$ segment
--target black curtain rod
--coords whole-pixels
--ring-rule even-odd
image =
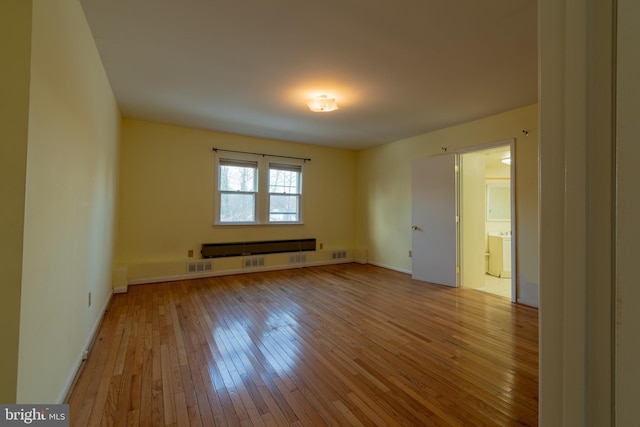
[[[237,153],[256,155],[259,155],[263,157],[267,156],[272,157],[291,159],[302,160],[303,162],[310,161],[311,161],[311,158],[307,158],[288,156],[275,155],[269,154],[252,152],[240,151],[223,149],[219,149],[214,147],[213,151],[217,152],[219,151]]]

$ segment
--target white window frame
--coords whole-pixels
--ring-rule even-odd
[[[216,219],[219,224],[255,224],[258,218],[259,204],[260,167],[259,162],[254,159],[221,157],[217,159],[216,164],[216,209]],[[225,195],[233,195],[235,194],[253,197],[253,220],[243,221],[223,221],[221,218],[222,214],[221,210],[223,205],[222,200]],[[253,179],[253,191],[239,190],[223,190],[220,188],[222,180],[221,177],[221,170],[223,166],[241,166],[255,168]]]
[[[214,226],[240,226],[263,225],[298,225],[303,224],[304,167],[306,163],[302,160],[289,159],[265,156],[239,155],[216,155],[215,167],[214,204]],[[239,164],[253,162],[257,163],[257,190],[254,194],[254,221],[221,221],[221,210],[223,194],[228,194],[233,192],[220,190],[220,181],[221,165],[226,162]],[[270,193],[269,188],[269,176],[272,165],[275,169],[280,168],[299,171],[298,193]],[[298,203],[298,221],[270,221],[271,195],[279,195],[296,196]]]
[[[303,191],[302,186],[303,168],[303,164],[296,164],[289,162],[273,161],[269,161],[267,166],[268,178],[267,187],[268,207],[267,216],[269,224],[298,224],[302,222],[302,197]],[[294,198],[296,201],[297,207],[296,205],[297,220],[293,221],[283,220],[271,220],[272,214],[278,214],[273,210],[272,203],[273,197],[283,197]],[[280,192],[272,191],[271,174],[271,170],[276,170],[294,172],[298,173],[296,187],[298,192],[287,192],[289,191]]]

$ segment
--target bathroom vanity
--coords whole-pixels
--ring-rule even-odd
[[[488,273],[494,276],[504,278],[511,278],[511,234],[495,232],[488,235],[489,259]]]

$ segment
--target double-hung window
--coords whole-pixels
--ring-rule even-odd
[[[228,158],[222,157],[217,159],[216,215],[215,224],[224,225],[265,224],[302,224],[302,186],[303,164],[292,162],[273,162],[264,157],[246,158]]]
[[[268,187],[269,197],[269,222],[291,223],[292,222],[296,223],[300,222],[300,201],[302,193],[301,185],[302,171],[302,166],[300,165],[269,163],[269,183]]]
[[[258,178],[258,162],[249,160],[227,159],[219,159],[218,187],[218,214],[220,223],[238,224],[239,223],[255,223],[257,210]]]

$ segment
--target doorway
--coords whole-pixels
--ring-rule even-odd
[[[514,220],[513,173],[516,164],[510,162],[514,152],[514,139],[457,152],[415,160],[412,165],[412,278],[419,280],[455,287],[460,286],[498,294],[516,301],[515,282],[515,236],[512,232],[515,228]]]
[[[502,144],[489,147],[477,148],[459,154],[460,173],[458,193],[460,220],[459,250],[460,266],[460,286],[475,289],[508,298],[512,301],[516,301],[515,288],[515,275],[513,270],[514,248],[513,224],[514,212],[512,177],[515,165],[510,161],[513,159],[512,144]]]

